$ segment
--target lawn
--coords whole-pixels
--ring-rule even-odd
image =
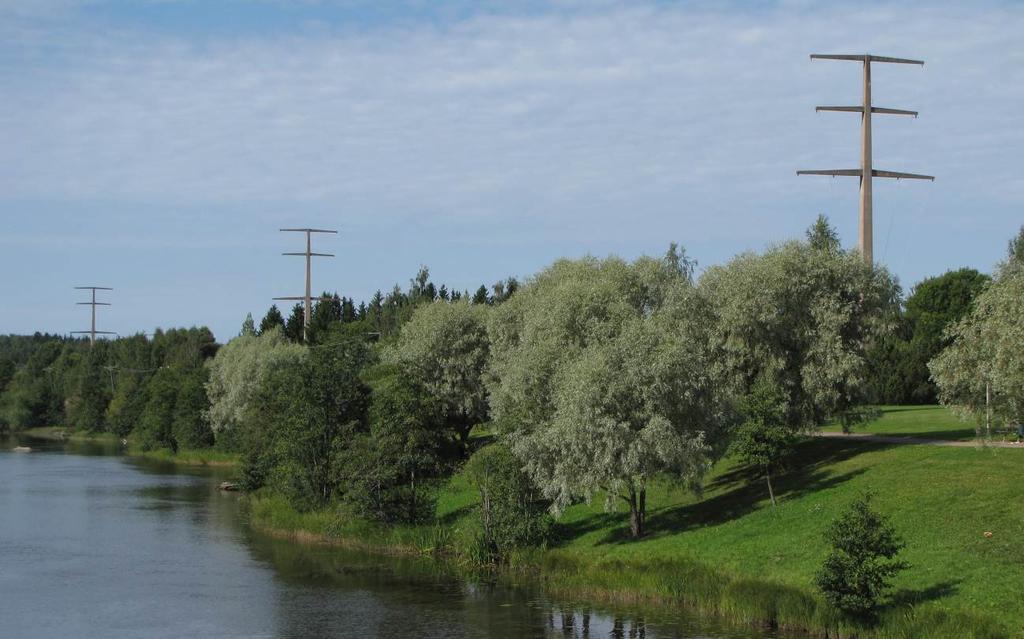
[[[850,432],[878,435],[966,441],[972,440],[976,437],[975,423],[962,421],[947,408],[935,405],[919,405],[917,406],[884,406],[878,407],[882,414],[879,418],[853,428]],[[838,432],[842,427],[836,422],[826,426],[821,430],[829,432]]]

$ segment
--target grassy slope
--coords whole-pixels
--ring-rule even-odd
[[[735,576],[772,581],[810,593],[812,577],[827,552],[821,535],[830,521],[862,490],[875,491],[877,507],[889,514],[908,544],[903,556],[913,566],[895,581],[899,601],[919,601],[925,608],[969,612],[993,618],[1015,636],[1024,637],[1024,510],[1019,503],[1024,454],[1021,450],[956,448],[816,439],[802,443],[788,473],[775,479],[781,506],[771,509],[763,482],[726,459],[709,475],[703,499],[665,485],[654,486],[648,498],[650,536],[638,542],[629,541],[626,513],[603,513],[601,500],[569,509],[559,522],[559,539],[547,558],[567,558],[583,565],[618,566],[617,561],[653,566],[662,563],[695,561]],[[406,544],[422,548],[431,545],[431,531],[399,530],[377,533],[358,523],[340,524],[323,514],[270,516],[276,508],[268,507],[263,515],[254,511],[254,520],[287,529],[307,529],[332,536],[375,537],[376,543]],[[439,497],[438,512],[441,522],[455,529],[453,540],[470,528],[467,516],[476,498],[463,477],[456,475]],[[889,432],[932,432],[955,425],[952,416],[931,420],[924,417],[944,410],[931,408],[887,413]],[[637,578],[625,573],[601,577],[610,587],[630,588]],[[595,571],[581,581],[602,573]],[[605,573],[621,572],[610,567]]]

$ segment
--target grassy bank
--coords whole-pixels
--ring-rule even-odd
[[[185,465],[196,466],[217,466],[232,467],[237,465],[239,458],[238,454],[206,449],[191,450],[187,449],[180,449],[176,452],[166,449],[159,449],[144,451],[140,448],[133,445],[129,442],[128,455]]]
[[[238,465],[239,454],[207,449],[182,449],[175,452],[168,449],[143,450],[128,438],[125,450],[127,455],[178,464],[196,466],[223,466],[228,467]],[[70,431],[61,427],[38,427],[23,431],[19,434],[32,438],[50,441],[61,441],[83,443],[94,443],[113,446],[122,446],[122,439],[112,433],[85,433]]]
[[[54,427],[37,427],[18,432],[17,434],[37,439],[52,441],[73,441],[82,442],[115,443],[119,442],[119,438],[115,435],[111,433],[82,433],[73,431],[60,427]]]
[[[889,514],[908,544],[903,556],[913,567],[896,579],[894,596],[883,611],[881,626],[860,635],[886,637],[1024,637],[1024,511],[1019,504],[1023,457],[1022,451],[884,444],[816,439],[802,443],[786,474],[776,480],[781,505],[772,510],[762,481],[728,459],[719,464],[710,476],[702,499],[668,485],[654,486],[649,497],[649,535],[641,541],[630,541],[626,513],[603,513],[599,501],[570,508],[558,523],[558,537],[550,549],[524,557],[521,564],[552,590],[599,599],[649,599],[680,604],[734,618],[812,629],[841,629],[848,634],[858,629],[841,625],[812,590],[811,581],[827,550],[821,535],[830,521],[862,490],[874,490],[878,507]],[[463,477],[456,475],[439,494],[438,526],[386,530],[347,518],[339,511],[300,514],[278,499],[254,499],[253,523],[310,539],[345,540],[370,549],[389,547],[421,552],[444,548],[457,553],[472,528],[470,513],[475,496]],[[885,416],[899,427],[900,410]]]

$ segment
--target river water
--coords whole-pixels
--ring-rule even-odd
[[[125,457],[100,446],[30,442],[33,453],[11,453],[14,442],[0,440],[0,638],[94,638],[181,637],[195,639],[238,637],[303,638],[616,637],[742,639],[765,639],[775,634],[724,627],[677,612],[598,608],[552,599],[530,588],[466,582],[437,562],[374,557],[333,549],[309,547],[267,537],[249,528],[237,495],[219,491],[217,473]]]

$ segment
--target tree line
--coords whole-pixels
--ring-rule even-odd
[[[596,498],[628,510],[632,536],[645,535],[650,482],[669,481],[698,490],[706,473],[721,456],[733,453],[760,470],[769,499],[776,501],[771,482],[800,435],[835,419],[851,425],[867,417],[865,407],[889,392],[914,400],[922,364],[936,383],[939,400],[1010,422],[1021,418],[1021,313],[1024,243],[1019,237],[993,278],[962,269],[920,283],[905,302],[892,274],[843,248],[823,217],[801,239],[742,254],[697,276],[694,262],[674,243],[663,257],[561,259],[522,283],[512,279],[470,295],[434,286],[423,268],[408,286],[359,305],[337,294],[316,304],[307,343],[301,338],[301,306],[286,320],[274,306],[258,324],[248,316],[239,335],[220,347],[205,328],[177,329],[96,344],[46,335],[0,341],[0,416],[13,429],[46,424],[126,436],[144,448],[216,448],[239,453],[246,488],[283,494],[299,509],[343,506],[357,516],[387,523],[429,521],[437,484],[463,467],[479,494],[479,556],[494,558],[547,538],[553,517],[572,504]]]

